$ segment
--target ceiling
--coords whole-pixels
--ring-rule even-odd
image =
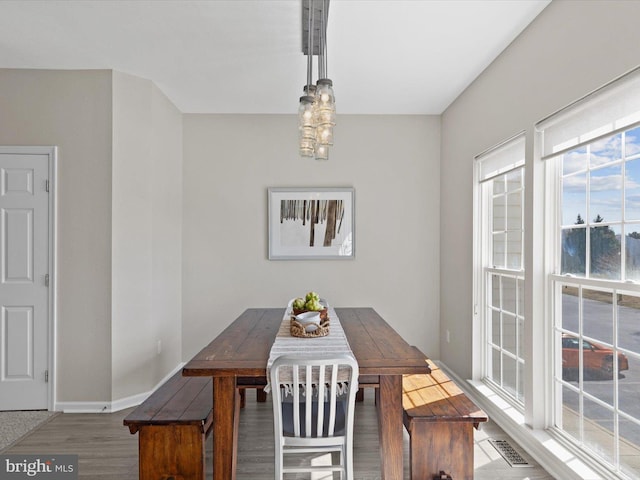
[[[0,5],[0,68],[85,69],[113,69],[152,80],[184,113],[295,113],[306,77],[306,61],[301,49],[301,0],[211,0],[207,1],[85,0],[1,0]],[[548,4],[551,0],[331,0],[328,24],[328,73],[334,84],[338,114],[440,114],[509,44]]]

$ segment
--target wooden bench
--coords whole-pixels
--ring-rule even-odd
[[[131,434],[139,433],[139,480],[182,480],[189,479],[200,480],[205,478],[205,442],[212,429],[213,418],[212,409],[213,398],[212,391],[212,379],[208,377],[184,377],[180,370],[160,387],[123,420],[124,425],[128,426]],[[235,408],[244,408],[246,388],[256,389],[257,401],[262,402],[267,400],[263,389],[267,379],[238,378],[238,397]],[[239,419],[238,411],[235,419]]]
[[[473,428],[479,428],[479,424],[488,420],[487,415],[468,398],[453,381],[448,378],[435,364],[427,359],[431,370],[430,374],[403,375],[403,398],[404,424],[410,436],[410,479],[417,480],[440,478],[445,471],[454,480],[473,480],[474,470],[474,451]]]
[[[186,479],[205,480],[205,441],[212,428],[212,380],[208,377],[183,377],[180,370],[160,387],[123,420],[124,425],[129,427],[130,433],[139,433],[138,441],[139,447],[139,480],[182,480]]]

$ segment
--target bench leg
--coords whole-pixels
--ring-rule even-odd
[[[474,459],[473,424],[469,422],[426,422],[414,421],[411,426],[410,439],[410,480],[418,480],[431,479],[441,471],[449,473],[454,480],[472,480],[474,473]]]
[[[199,480],[205,480],[205,435],[200,427],[195,425],[147,425],[141,427],[139,431],[139,480],[146,480],[184,480],[188,479]]]
[[[265,392],[263,387],[239,387],[240,395],[240,408],[245,408],[246,404],[246,390],[249,388],[256,388],[256,401],[262,403],[267,402],[267,393]]]
[[[258,387],[256,390],[256,398],[257,402],[263,403],[267,401],[267,394],[264,390],[264,388]]]

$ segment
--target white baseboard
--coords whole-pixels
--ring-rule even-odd
[[[60,411],[64,413],[110,413],[109,411],[111,402],[56,402],[54,409],[54,411]]]
[[[596,472],[544,430],[534,430],[525,424],[523,415],[516,409],[481,382],[462,379],[440,362],[436,362],[445,373],[479,406],[486,412],[490,419],[494,422],[521,447],[543,468],[555,478],[566,480],[595,480],[612,479],[611,475],[603,476]]]
[[[61,411],[65,413],[111,413],[119,411],[139,405],[150,395],[176,373],[184,367],[184,361],[176,367],[161,380],[156,385],[152,390],[115,400],[102,402],[56,402],[54,411]]]

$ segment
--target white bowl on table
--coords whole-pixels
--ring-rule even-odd
[[[295,316],[295,319],[304,327],[306,332],[310,332],[314,331],[319,327],[320,323],[320,312],[314,311],[308,311],[299,314]]]

